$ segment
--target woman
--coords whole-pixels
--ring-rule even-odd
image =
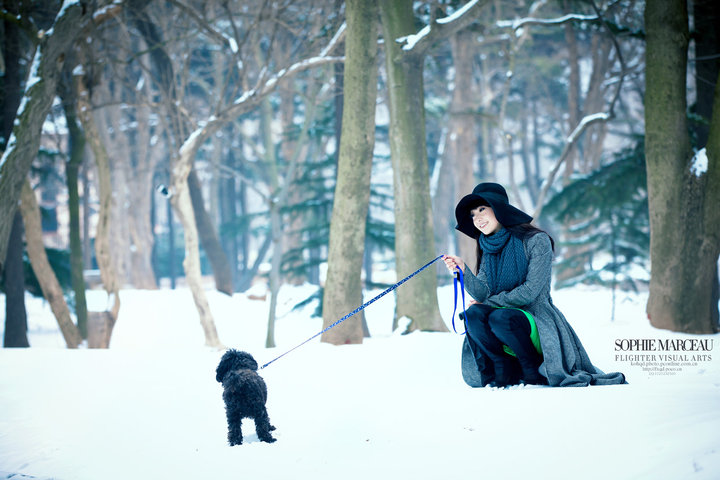
[[[548,234],[530,224],[532,217],[509,204],[505,189],[497,183],[481,183],[456,205],[457,230],[477,240],[477,260],[474,273],[458,256],[444,255],[443,259],[450,272],[463,271],[466,291],[475,299],[464,315],[466,333],[462,355],[462,373],[466,383],[474,387],[487,386],[503,387],[520,383],[556,386],[579,386],[626,383],[624,375],[618,372],[606,374],[593,366],[582,344],[562,314],[552,303],[550,288],[554,243]]]

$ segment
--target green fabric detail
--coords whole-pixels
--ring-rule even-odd
[[[518,310],[524,313],[528,320],[531,328],[530,337],[532,343],[538,353],[542,355],[542,350],[538,333],[537,326],[532,315],[528,312],[524,310],[518,308],[506,307],[497,307],[500,308],[505,308]],[[509,347],[507,345],[503,345],[504,351],[508,354],[515,357],[517,356],[513,350]]]

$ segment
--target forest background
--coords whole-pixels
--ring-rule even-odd
[[[595,282],[617,289],[649,289],[648,316],[653,326],[691,333],[718,332],[718,257],[720,253],[720,123],[718,1],[621,1],[311,1],[52,1],[5,1],[2,12],[0,210],[0,255],[6,306],[4,346],[28,346],[25,289],[48,299],[68,347],[109,347],[124,288],[151,289],[189,285],[208,346],[222,347],[204,292],[208,278],[221,293],[252,291],[270,301],[266,346],[273,347],[277,297],[281,284],[316,284],[326,327],[362,303],[362,289],[393,283],[442,253],[458,253],[470,261],[475,246],[454,234],[454,204],[482,180],[505,184],[511,200],[557,239],[556,286]],[[410,330],[443,331],[436,291],[452,278],[440,268],[435,275],[420,275],[398,290],[394,323]],[[367,332],[362,321],[345,323],[322,336],[329,343],[361,343]],[[100,286],[107,292],[107,309],[87,312],[85,289]]]

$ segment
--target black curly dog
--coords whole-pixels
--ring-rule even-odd
[[[246,352],[230,349],[223,356],[216,370],[216,380],[222,383],[224,389],[223,398],[225,405],[228,424],[228,441],[231,446],[242,444],[243,438],[241,427],[242,418],[252,418],[255,422],[257,435],[261,441],[270,443],[275,441],[270,432],[276,428],[270,424],[267,411],[265,406],[267,398],[267,388],[264,381],[257,372],[258,364],[251,355]]]

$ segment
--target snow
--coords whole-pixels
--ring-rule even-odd
[[[122,1],[115,0],[115,1],[107,5],[100,8],[94,12],[93,16],[94,20],[98,21],[100,19],[104,17],[110,13],[113,9],[120,5],[122,5]],[[75,3],[77,2],[72,2]]]
[[[453,22],[460,18],[476,5],[480,0],[471,0],[462,7],[450,15],[443,18],[437,19],[437,24],[448,24]]]
[[[338,29],[331,40],[326,47],[322,49],[319,56],[324,57],[328,56],[334,47],[341,41],[344,36],[346,32],[347,27],[346,22],[343,22]]]
[[[701,148],[694,156],[691,161],[691,165],[690,170],[696,177],[700,177],[706,173],[708,169],[708,161],[707,152],[706,148]]]
[[[573,143],[578,135],[583,132],[587,125],[593,122],[601,121],[605,121],[609,120],[610,116],[607,112],[601,112],[585,116],[571,133],[568,137],[566,141],[569,144]]]
[[[395,42],[403,44],[402,49],[405,51],[411,51],[419,41],[430,33],[431,29],[430,25],[426,25],[417,33],[397,38]]]
[[[549,19],[533,18],[531,17],[497,21],[496,24],[499,28],[509,28],[516,30],[520,29],[529,24],[546,25],[556,25],[571,21],[591,21],[598,20],[598,16],[594,15],[568,14],[561,17]]]
[[[120,315],[108,350],[67,350],[46,302],[27,297],[30,349],[0,349],[0,479],[28,475],[38,479],[223,479],[238,478],[389,479],[487,478],[622,479],[717,479],[720,471],[720,335],[698,336],[652,329],[643,313],[648,294],[619,293],[615,323],[610,321],[611,294],[607,289],[576,288],[552,292],[556,304],[568,317],[596,365],[606,371],[624,371],[629,385],[579,388],[514,387],[507,389],[471,389],[462,382],[459,366],[461,336],[450,333],[414,333],[403,336],[391,331],[395,296],[387,295],[364,310],[372,336],[361,345],[336,347],[313,340],[260,371],[269,386],[268,409],[278,442],[271,444],[259,442],[251,421],[245,423],[245,445],[227,447],[222,391],[213,374],[222,352],[207,348],[189,289],[149,291],[123,290]],[[256,301],[241,293],[230,297],[210,289],[206,292],[221,340],[227,345],[250,351],[261,365],[286,352],[323,328],[321,319],[311,317],[315,304],[296,311],[292,307],[315,291],[313,286],[281,288],[276,333],[277,348],[264,349],[269,298]],[[616,351],[616,343],[627,348],[631,339],[700,339],[713,342],[711,352],[676,352],[712,356],[672,372],[673,362],[641,365],[627,357],[664,352]],[[453,297],[453,286],[438,288],[440,310],[449,326]],[[91,309],[106,305],[105,292],[87,291]],[[366,292],[366,301],[380,292]]]
[[[418,33],[405,36],[396,39],[396,42],[403,44],[402,49],[405,51],[411,51],[417,43],[430,33],[431,29],[431,25],[425,25]],[[436,24],[447,25],[459,19],[475,6],[480,0],[472,0],[450,15],[436,20]]]
[[[232,52],[236,55],[239,53],[239,49],[238,45],[236,41],[233,37],[227,36],[226,35],[226,39],[230,47]]]

